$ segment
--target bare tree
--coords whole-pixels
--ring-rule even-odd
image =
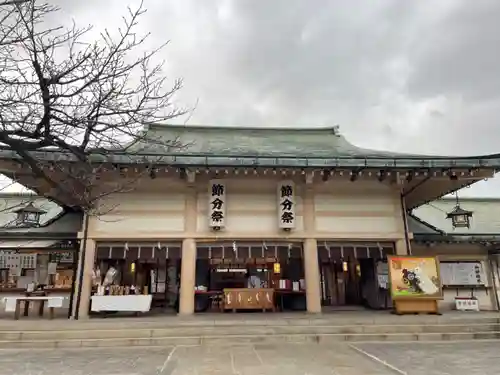
[[[74,24],[68,28],[52,24],[59,8],[36,0],[0,0],[0,144],[17,155],[38,179],[48,186],[68,204],[90,210],[101,196],[96,193],[100,175],[112,169],[104,157],[112,151],[127,154],[128,146],[141,142],[144,136],[143,125],[166,122],[185,113],[172,105],[172,97],[182,87],[180,79],[168,86],[162,68],[164,62],[155,62],[166,43],[144,53],[144,46],[149,34],[139,36],[135,30],[145,10],[142,4],[135,10],[129,8],[120,28],[114,31],[104,30],[97,40],[87,41],[92,27],[78,27]],[[38,160],[40,152],[54,152],[64,153],[65,158],[54,161],[49,167]],[[169,148],[183,147],[177,139],[156,141]],[[115,188],[98,194],[105,194],[125,188],[117,183]]]

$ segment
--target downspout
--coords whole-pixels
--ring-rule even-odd
[[[427,182],[432,176],[426,176],[426,177],[413,186],[407,191],[405,192],[403,187],[401,188],[400,197],[400,202],[403,219],[405,235],[405,240],[409,255],[413,255],[412,254],[411,246],[408,231],[408,226],[407,213],[405,197]]]
[[[403,193],[401,193],[400,196],[400,202],[403,219],[404,229],[405,240],[409,256],[413,254],[412,253],[409,235],[408,233],[408,229],[407,212],[406,208],[405,197]]]
[[[84,213],[84,224],[83,237],[81,245],[81,249],[80,264],[78,278],[78,289],[76,295],[76,302],[75,306],[74,319],[78,320],[79,316],[79,312],[83,281],[84,277],[84,270],[86,254],[86,248],[88,237],[89,221],[88,214]]]
[[[80,250],[79,241],[77,241],[78,247],[77,249],[74,249],[73,270],[73,275],[70,295],[69,306],[68,315],[68,319],[71,319],[73,316],[73,310],[75,291],[76,281],[78,270]]]
[[[498,257],[492,258],[489,254],[488,259],[489,257],[489,266],[491,271],[493,287],[493,291],[495,299],[497,310],[498,311],[500,311],[500,301],[498,295],[497,281],[498,282],[500,282],[499,278],[498,277]]]

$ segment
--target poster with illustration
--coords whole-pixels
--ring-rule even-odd
[[[394,299],[401,298],[442,298],[442,291],[438,267],[439,263],[436,257],[392,256],[388,258],[391,294]]]

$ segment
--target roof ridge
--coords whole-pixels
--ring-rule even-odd
[[[200,124],[149,124],[146,128],[147,131],[154,128],[159,129],[165,128],[168,129],[186,129],[209,130],[226,130],[249,131],[284,131],[288,132],[293,131],[312,131],[331,132],[332,135],[339,135],[339,129],[338,125],[332,126],[282,126],[284,127],[276,126],[271,127],[267,126],[232,126]]]

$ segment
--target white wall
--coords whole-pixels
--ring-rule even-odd
[[[215,233],[208,226],[209,203],[208,190],[210,177],[205,176],[196,181],[197,201],[197,237],[202,238],[224,237],[229,238],[266,238],[304,237],[304,195],[306,189],[313,189],[315,218],[313,225],[318,239],[367,239],[396,240],[404,237],[404,229],[398,196],[391,186],[382,184],[377,181],[331,181],[306,186],[303,176],[295,176],[295,206],[296,221],[294,231],[285,232],[278,228],[278,202],[277,189],[281,176],[229,176],[223,178],[226,185],[226,218],[225,227],[222,231]],[[103,215],[92,218],[90,228],[92,237],[109,239],[114,238],[182,238],[184,233],[184,220],[186,205],[186,186],[170,185],[168,178],[161,185],[158,178],[154,182],[155,188],[148,191],[147,186],[143,183],[140,190],[128,193],[115,194],[101,201]]]
[[[167,232],[182,232],[184,229],[184,214],[185,198],[184,194],[178,192],[161,194],[157,193],[120,193],[109,196],[102,200],[100,205],[99,216],[91,218],[92,230],[110,235],[114,233],[142,233],[143,236],[148,234],[155,235]]]

